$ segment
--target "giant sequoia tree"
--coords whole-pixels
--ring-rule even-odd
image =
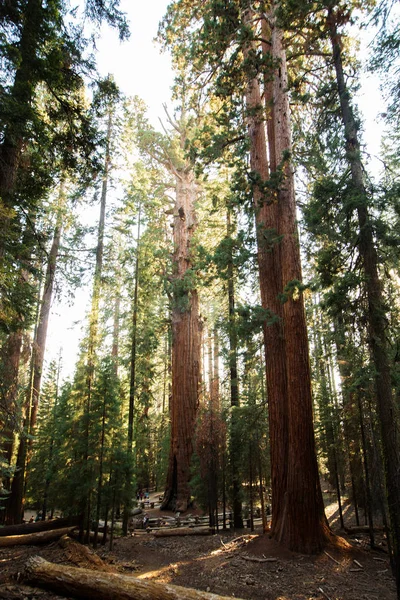
[[[143,153],[164,167],[174,180],[173,231],[173,248],[171,273],[169,277],[169,292],[171,304],[172,338],[172,361],[171,370],[172,384],[170,408],[171,434],[169,461],[166,487],[162,507],[185,512],[190,502],[190,463],[194,448],[193,443],[197,407],[198,409],[201,359],[199,305],[196,278],[194,235],[197,223],[195,211],[198,189],[192,161],[185,158],[184,151],[192,124],[183,110],[179,119],[174,121],[167,115],[168,122],[174,130],[173,136],[164,136],[155,132],[141,114],[137,115],[138,142]]]

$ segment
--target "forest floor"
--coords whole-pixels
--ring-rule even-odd
[[[339,529],[337,503],[327,499],[326,512],[333,530],[350,543],[330,547],[318,556],[306,556],[284,550],[266,535],[261,535],[261,529],[223,532],[208,536],[200,536],[155,538],[151,533],[141,532],[129,537],[116,538],[112,552],[102,546],[96,553],[102,562],[75,555],[69,549],[56,542],[43,546],[19,546],[0,549],[0,598],[10,600],[61,600],[65,597],[24,584],[23,575],[25,563],[30,556],[39,555],[50,562],[129,574],[138,578],[189,587],[222,595],[252,600],[396,600],[396,591],[382,534],[375,540],[381,547],[381,551],[373,551],[368,548],[369,538],[363,534],[347,536]],[[348,503],[343,511],[346,525],[354,524],[350,506]],[[147,512],[152,516],[169,515],[156,508]]]

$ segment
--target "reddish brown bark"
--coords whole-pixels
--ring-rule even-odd
[[[270,37],[271,60],[276,67],[266,80],[268,142],[271,168],[277,167],[271,178],[268,167],[265,133],[265,114],[262,109],[259,82],[255,79],[249,81],[246,95],[251,165],[254,176],[253,194],[256,218],[261,299],[263,306],[272,313],[266,321],[264,331],[270,426],[271,454],[273,537],[292,550],[304,552],[319,552],[328,538],[328,530],[325,519],[316,458],[313,425],[311,382],[307,332],[301,286],[302,279],[296,213],[293,172],[290,161],[291,143],[291,131],[287,84],[286,60],[280,30],[273,26]],[[250,24],[252,14],[246,13],[245,20]],[[268,34],[268,28],[264,26],[264,35]]]
[[[275,537],[293,550],[305,552],[316,552],[321,550],[327,539],[328,529],[325,516],[320,486],[314,439],[310,364],[307,330],[302,293],[300,287],[302,279],[300,253],[296,219],[296,211],[293,169],[289,157],[291,150],[291,136],[290,113],[287,91],[287,78],[286,57],[282,42],[282,32],[275,26],[271,38],[272,45],[271,50],[273,58],[280,63],[274,74],[274,88],[273,113],[275,136],[275,152],[277,163],[282,169],[282,178],[278,191],[279,221],[279,233],[282,237],[281,246],[281,267],[282,287],[287,296],[283,308],[286,360],[288,415],[288,444],[287,487],[283,502],[282,521],[274,532]]]
[[[38,556],[29,558],[23,577],[30,582],[45,588],[49,588],[65,596],[79,598],[101,600],[146,600],[150,599],[155,600],[230,600],[227,597],[170,584],[164,584],[148,580],[143,580],[130,576],[117,573],[110,573],[50,563]]]
[[[272,506],[272,523],[273,531],[279,528],[282,520],[283,500],[286,488],[288,417],[286,372],[285,359],[285,343],[283,329],[283,311],[280,296],[282,290],[281,281],[281,260],[278,230],[279,209],[276,190],[272,188],[267,191],[259,184],[253,186],[253,196],[257,233],[259,278],[262,306],[271,312],[269,321],[265,321],[263,329],[264,337],[270,430]],[[269,179],[269,171],[265,131],[265,117],[262,105],[260,86],[257,79],[253,79],[247,83],[246,104],[249,115],[247,119],[248,133],[251,141],[250,152],[250,167],[262,184]],[[274,137],[268,139],[271,158],[275,156]],[[269,117],[269,131],[273,131],[274,123]],[[275,157],[270,167],[274,169]]]
[[[193,442],[199,390],[201,351],[200,325],[198,309],[198,295],[190,280],[192,276],[191,242],[196,223],[194,207],[197,192],[193,171],[182,169],[177,172],[176,181],[176,201],[174,211],[174,245],[173,266],[174,304],[172,314],[172,390],[171,413],[171,444],[166,489],[162,507],[178,511],[185,511],[190,501],[190,463],[193,451]]]

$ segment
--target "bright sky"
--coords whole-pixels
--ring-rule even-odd
[[[169,55],[160,52],[160,46],[153,41],[157,34],[158,25],[166,10],[169,0],[150,0],[149,3],[136,0],[122,0],[121,9],[127,13],[130,24],[131,37],[128,41],[121,43],[116,32],[103,25],[100,39],[97,44],[97,64],[101,75],[113,74],[117,85],[126,96],[138,95],[145,101],[149,109],[148,114],[154,126],[158,127],[158,118],[164,115],[162,103],[170,103],[170,89],[173,83],[173,76]],[[79,344],[85,332],[86,325],[85,318],[92,289],[80,289],[76,292],[74,305],[54,303],[50,320],[46,356],[46,364],[57,357],[62,346],[62,376],[67,377],[73,374]],[[99,212],[98,208],[93,208],[90,213],[96,221],[90,224],[96,226]]]
[[[170,58],[166,53],[161,53],[160,46],[153,41],[157,34],[159,22],[165,13],[168,4],[168,0],[151,0],[147,3],[137,0],[122,0],[121,8],[129,17],[131,36],[127,42],[120,43],[116,32],[103,25],[101,39],[98,45],[98,52],[97,61],[100,72],[104,75],[112,73],[120,89],[128,96],[138,95],[145,101],[149,108],[149,114],[154,121],[163,115],[162,104],[170,101],[170,88],[173,82]]]

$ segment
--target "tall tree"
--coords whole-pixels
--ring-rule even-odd
[[[172,331],[172,392],[171,415],[171,444],[166,489],[162,506],[178,511],[185,511],[190,503],[190,461],[193,451],[193,437],[198,400],[200,377],[200,327],[198,297],[194,282],[192,239],[196,224],[195,205],[198,192],[192,165],[182,165],[176,169],[176,199],[174,209],[174,246],[172,280],[173,290]]]

